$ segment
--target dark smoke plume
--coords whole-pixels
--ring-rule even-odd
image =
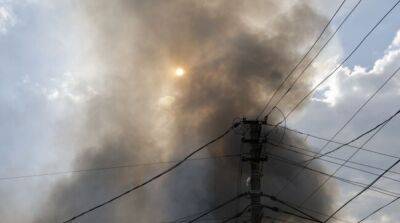
[[[121,0],[115,1],[97,0],[84,2],[84,6],[78,9],[90,26],[91,38],[94,43],[93,58],[103,70],[97,76],[96,95],[88,103],[87,114],[76,114],[86,122],[83,133],[76,140],[78,145],[93,145],[77,154],[74,169],[90,168],[146,162],[174,160],[181,158],[195,147],[212,138],[227,128],[235,117],[247,116],[254,117],[300,56],[315,37],[325,21],[308,6],[300,1],[283,1],[261,0],[247,1],[225,0],[216,1],[186,0],[167,1],[163,0]],[[235,195],[237,191],[239,160],[234,158],[192,161],[150,185],[81,218],[76,222],[162,222],[203,210]],[[123,191],[166,168],[168,164],[118,169],[76,175],[59,182],[38,215],[36,222],[60,222]],[[298,169],[272,160],[265,165],[264,188],[265,193],[276,193]],[[321,180],[317,175],[305,172],[282,193],[282,198],[299,203]],[[203,152],[201,156],[210,156],[239,153],[240,136],[232,135]],[[324,188],[307,206],[329,214],[332,188]],[[283,102],[283,109],[291,108],[310,86],[308,80],[303,78]],[[221,217],[235,214],[236,205],[232,205],[208,217]],[[180,66],[187,71],[181,78],[174,75],[175,68]],[[281,152],[267,147],[268,151],[293,159],[293,154]],[[294,135],[286,134],[286,141],[302,144]],[[240,186],[242,191],[246,190],[244,173]],[[271,123],[278,121],[279,115],[270,118]],[[240,207],[248,201],[242,200]]]

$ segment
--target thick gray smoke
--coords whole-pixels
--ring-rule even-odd
[[[76,156],[75,169],[91,168],[180,159],[194,148],[219,134],[229,126],[234,118],[240,116],[254,117],[293,65],[315,37],[326,20],[301,1],[282,1],[264,0],[244,1],[226,0],[214,1],[184,0],[180,1],[150,0],[122,0],[114,1],[85,1],[84,6],[79,8],[90,26],[95,58],[102,71],[98,76],[97,94],[88,103],[87,114],[77,114],[85,123],[84,133],[76,141],[84,146],[92,145]],[[235,157],[188,162],[174,172],[138,191],[80,218],[77,222],[163,222],[208,208],[223,200],[234,196],[237,192],[239,165],[240,161]],[[60,222],[109,198],[139,183],[171,164],[116,169],[75,175],[58,183],[37,217],[37,222]],[[264,189],[265,193],[276,193],[298,169],[272,160],[265,166]],[[283,193],[282,197],[298,203],[320,182],[319,176],[306,172]],[[200,154],[206,156],[239,153],[240,136],[232,135]],[[290,109],[309,87],[307,79],[302,79],[283,102],[283,109]],[[329,213],[330,189],[324,188],[307,206]],[[236,204],[209,217],[221,217],[235,214]],[[183,67],[187,73],[180,77],[174,74],[176,67]],[[280,152],[274,149],[265,148],[293,160],[293,154]],[[246,176],[244,172],[240,190],[246,190],[245,182]],[[287,133],[286,140],[294,142],[299,140]],[[277,116],[269,121],[277,121]],[[247,201],[243,200],[241,206]]]

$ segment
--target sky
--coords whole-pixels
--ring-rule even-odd
[[[75,115],[85,110],[86,101],[97,94],[95,87],[99,84],[95,74],[103,71],[92,55],[91,28],[76,11],[80,7],[76,1],[0,0],[0,163],[0,197],[8,202],[0,202],[0,218],[5,219],[12,219],[17,212],[19,222],[32,222],[39,203],[46,203],[46,196],[59,179],[73,177],[73,174],[7,179],[3,178],[70,170],[75,152],[80,149],[75,147],[74,136],[82,127],[81,119],[73,119]],[[339,71],[314,93],[310,102],[288,120],[287,126],[312,134],[327,138],[331,137],[335,132],[352,114],[400,65],[400,6],[387,17],[349,61],[340,67]],[[383,14],[394,4],[395,0],[364,0],[356,11],[314,65],[320,75],[316,75],[312,81],[316,83],[339,63],[354,47]],[[374,126],[399,109],[400,105],[400,78],[397,74],[387,84],[347,127],[334,139],[345,142]],[[368,143],[365,148],[400,157],[398,134],[400,122],[399,118],[395,118]],[[370,211],[393,198],[372,192],[367,192],[338,214],[339,218],[355,222]],[[396,160],[361,150],[352,160],[386,168]],[[400,218],[400,202],[392,205],[367,221],[380,223],[395,222]],[[339,189],[335,205],[339,205],[360,189],[330,179],[327,184],[339,184]],[[320,14],[329,17],[340,1],[326,1],[310,0],[310,4]],[[336,175],[366,183],[370,182],[374,176],[343,168]],[[377,185],[400,194],[400,183],[382,179]],[[344,14],[356,1],[346,2],[344,10],[333,22],[333,29],[344,18]],[[347,147],[331,155],[339,157],[348,157],[353,150]],[[308,143],[316,147],[321,146],[321,141],[308,138]],[[326,163],[326,169],[333,172],[335,166]],[[160,103],[171,103],[165,97]],[[392,177],[400,180],[398,175],[393,174]],[[393,169],[400,172],[400,166]]]

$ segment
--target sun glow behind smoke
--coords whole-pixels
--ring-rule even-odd
[[[180,77],[184,75],[185,75],[186,72],[185,71],[182,67],[177,67],[175,71],[175,75]]]

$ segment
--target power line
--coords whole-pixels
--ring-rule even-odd
[[[151,182],[168,173],[176,168],[186,161],[195,154],[208,146],[224,137],[235,128],[241,124],[239,123],[235,123],[224,132],[204,145],[198,148],[192,152],[183,159],[172,166],[168,168],[162,172],[140,184],[118,195],[106,201],[78,214],[71,218],[65,221],[64,222],[64,223],[71,222],[76,219],[86,214],[99,208],[132,192],[146,185]]]
[[[375,210],[369,214],[359,221],[356,223],[360,223],[364,221],[378,212],[389,206],[400,199],[400,197],[398,197],[396,198],[384,205]]]
[[[328,178],[324,179],[324,181],[315,189],[305,198],[301,204],[301,206],[303,205],[320,190],[332,177],[333,176],[351,159],[361,150],[356,150],[341,164],[339,166]],[[360,147],[363,147],[371,140],[385,127],[388,122],[386,122],[386,123],[376,130]]]
[[[234,219],[240,218],[250,207],[250,205],[247,205],[242,211],[231,217],[221,222],[222,223],[226,223]]]
[[[311,161],[327,155],[336,151],[347,145],[348,145],[356,141],[366,135],[370,133],[384,125],[390,121],[396,116],[400,113],[400,110],[399,110],[396,112],[387,119],[382,122],[378,124],[374,127],[363,133],[355,138],[344,144],[334,149],[322,154],[305,161],[303,162],[309,162]]]
[[[278,202],[305,215],[306,217],[297,214],[284,210],[280,209],[277,207],[273,207],[265,205],[262,205],[263,208],[266,208],[271,210],[275,212],[282,213],[294,216],[303,219],[315,222],[323,222],[319,220],[300,210],[296,208],[284,201],[280,200],[275,197],[270,195],[262,194],[262,196],[267,197],[274,201]],[[188,223],[192,223],[197,221],[204,216],[219,209],[236,200],[248,194],[249,193],[245,193],[228,200],[205,212],[201,215],[194,219],[188,222]],[[241,217],[251,206],[252,205],[247,205],[242,211],[235,215],[227,219],[222,222],[223,223],[229,222],[231,220]]]
[[[266,205],[262,205],[264,209],[265,208],[268,209],[274,212],[287,214],[288,215],[294,216],[298,218],[305,219],[303,220],[308,220],[314,222],[318,222],[322,223],[322,221],[313,219],[311,218],[302,216],[285,210],[280,209],[277,207],[273,207]]]
[[[350,199],[347,201],[341,206],[325,220],[324,223],[328,222],[329,220],[341,210],[348,204],[354,200],[355,199],[362,194],[372,186],[385,174],[391,169],[399,163],[400,163],[400,159],[397,160],[397,161],[393,163],[390,167],[374,180],[366,187]]]
[[[309,214],[295,207],[287,202],[284,201],[279,199],[274,196],[265,194],[262,194],[261,196],[269,198],[271,200],[279,203],[304,215],[309,218],[315,220],[313,221],[322,222]]]
[[[345,128],[361,111],[386,85],[398,72],[400,68],[399,66],[378,88],[353,114],[336,132],[331,138],[331,140],[332,140],[342,132]],[[305,203],[312,197],[328,182],[331,177],[328,177],[303,200],[300,206],[301,206]],[[336,174],[342,167],[360,151],[360,149],[356,149],[331,175],[331,176]],[[388,122],[387,122],[381,126],[359,147],[362,148],[380,132],[385,126]],[[327,142],[324,146],[323,145],[319,151],[319,152],[323,151],[328,145],[331,141],[327,141]],[[302,171],[299,171],[299,174],[298,174],[293,178],[296,178]]]
[[[213,209],[212,207],[211,209],[205,210],[192,214],[182,217],[181,217],[177,219],[176,220],[163,222],[164,223],[178,223],[183,222],[181,223],[188,221],[187,219],[196,216],[203,214],[207,212],[212,209]],[[212,220],[215,221],[222,220],[226,220],[227,218],[224,219],[224,218],[217,219],[213,218],[214,219],[209,219],[201,218],[203,219],[198,219],[197,222],[204,221]]]
[[[123,165],[118,165],[105,167],[93,168],[74,170],[62,171],[36,174],[26,175],[7,177],[0,177],[0,181],[7,180],[11,180],[29,178],[37,177],[50,176],[69,174],[76,174],[81,173],[92,172],[108,170],[117,169],[128,168],[144,166],[149,166],[154,165],[165,164],[176,163],[180,161],[178,160],[174,160],[170,161],[160,161],[156,162],[142,163]],[[242,154],[229,154],[225,155],[220,155],[209,157],[202,157],[189,159],[186,161],[194,161],[205,160],[223,158],[229,158],[238,157]]]
[[[273,93],[271,97],[270,97],[268,101],[263,108],[261,112],[257,115],[256,119],[258,119],[265,111],[268,107],[270,103],[277,93],[283,86],[286,81],[287,81],[297,68],[304,60],[312,50],[314,47],[319,41],[331,23],[346,1],[347,0],[343,0],[329,20],[324,27],[317,38],[313,43],[306,53],[305,53],[297,63],[290,71],[278,87]]]
[[[166,221],[161,223],[178,223],[183,222],[187,219],[201,214],[205,212],[206,211],[202,211],[192,214],[182,217],[180,217],[177,219],[170,221]]]
[[[281,146],[280,146],[277,144],[269,142],[270,145],[274,146],[273,149],[275,149],[274,147],[281,149],[283,149],[291,152],[300,154],[301,155],[310,157],[314,157],[314,156],[301,152],[288,148]],[[362,169],[357,168],[352,166],[347,165],[343,165],[345,167],[356,170],[362,172],[377,176],[379,176],[379,174]],[[341,166],[343,163],[340,163],[325,159],[320,158],[320,160],[333,164]],[[349,161],[349,163],[352,163],[360,165],[366,166],[379,170],[381,170],[381,168],[378,168],[364,164],[362,164],[355,162]],[[389,179],[400,183],[400,180],[398,179],[393,178],[385,176],[383,178]],[[343,161],[347,160],[334,157],[328,156],[331,158],[337,159]],[[314,152],[308,151],[309,152],[315,154],[319,154]],[[400,174],[400,173],[391,171],[394,173]],[[284,145],[288,145],[286,144],[281,144]]]
[[[266,215],[264,215],[263,218],[273,220],[275,223],[275,221],[280,222],[287,222],[287,220],[283,219],[270,216]],[[329,216],[325,214],[315,210],[309,208],[303,207],[303,209],[305,209],[311,212],[313,212],[320,215],[328,217],[326,216]],[[350,223],[354,223],[346,220],[345,220],[335,217],[332,218],[336,220],[339,222]]]
[[[274,154],[269,154],[271,158],[277,161],[287,164],[299,167],[302,166],[292,160],[287,159]],[[400,195],[390,191],[387,191],[378,187],[374,187],[370,188],[370,190],[390,196],[395,197],[395,199],[399,198],[400,200]],[[338,177],[332,177],[340,181],[347,183],[364,188],[363,184],[361,183]],[[195,216],[205,212],[206,211],[202,211],[188,216],[177,219],[173,221],[168,221],[171,222],[180,222],[184,219],[186,219],[189,217]],[[310,208],[302,207],[302,208],[310,211],[320,215],[328,217],[328,215],[311,209]],[[327,173],[325,173],[321,171],[310,168],[308,168],[309,170],[319,174],[326,175],[330,175]],[[332,217],[335,219],[342,222],[349,222],[345,220],[339,219],[336,217]],[[286,203],[290,205],[290,204],[291,203],[287,202]],[[384,191],[379,191],[382,190]]]
[[[355,53],[366,40],[372,33],[382,22],[396,7],[400,2],[400,0],[398,0],[390,9],[390,10],[385,13],[383,17],[378,21],[362,39],[357,45],[344,60],[343,59],[341,63],[339,63],[337,67],[332,71],[315,86],[294,106],[286,116],[287,117],[289,117],[305,100],[306,99],[319,87],[328,79],[334,74],[335,74],[338,69]]]
[[[284,137],[286,133],[287,122],[287,118],[284,114],[282,110],[275,106],[274,106],[268,115],[266,116],[266,120],[268,120],[268,116],[271,114],[274,109],[278,110],[278,111],[282,116],[283,117],[281,121],[275,124],[265,124],[268,126],[272,126],[272,129],[267,132],[264,136],[264,138],[268,138],[268,137],[276,128],[280,127],[281,124],[284,123],[282,136],[280,137],[280,141],[283,141]]]
[[[276,147],[287,150],[292,152],[301,154],[306,156],[313,157],[316,155],[321,154],[307,149],[303,147],[293,145],[282,142],[277,142],[273,140],[270,140],[269,144],[270,144]],[[370,168],[375,169],[380,171],[384,171],[385,169],[367,164],[362,163],[354,161],[349,160],[348,162],[353,164]],[[325,157],[328,157],[332,159],[340,160],[341,161],[345,161],[346,159],[341,158],[333,156],[328,155]],[[306,154],[306,153],[301,152],[294,150],[297,149],[310,153],[314,154],[314,156]],[[320,160],[337,164],[340,164],[326,159],[320,158]],[[292,149],[283,147],[275,143],[279,143],[282,145],[287,146],[292,148],[296,148],[294,149]],[[390,173],[400,175],[400,172],[392,171],[390,171]],[[353,167],[351,166],[345,166],[348,167]],[[272,141],[273,143],[270,142]]]
[[[198,220],[212,212],[213,212],[241,198],[247,195],[249,193],[243,193],[241,194],[236,196],[224,202],[223,202],[216,206],[202,213],[202,214],[195,218],[189,221],[188,222],[188,223],[192,223],[198,221]]]
[[[302,218],[311,219],[317,222],[322,222],[308,214],[272,196],[263,194],[260,189],[261,184],[260,179],[260,163],[265,159],[261,152],[263,141],[260,137],[261,135],[262,125],[266,125],[266,121],[252,120],[246,120],[244,117],[242,123],[244,125],[250,125],[249,134],[250,138],[246,138],[244,134],[242,142],[251,144],[250,157],[244,157],[242,161],[250,161],[252,171],[251,176],[252,178],[250,182],[251,188],[249,193],[242,194],[243,196],[247,194],[251,200],[251,204],[247,207],[251,207],[251,216],[252,222],[261,222],[263,205],[262,207],[261,203],[261,196],[267,197],[284,205],[293,209],[307,217],[301,216]],[[220,204],[214,208],[212,208],[207,211],[202,213],[190,222],[194,222],[200,219],[210,213],[217,210],[241,197],[236,197],[225,202]],[[235,215],[225,221],[229,221],[235,219],[241,216],[244,212],[240,212],[239,214]],[[282,213],[291,213],[283,210],[282,209]],[[296,214],[291,214],[295,216],[300,216]]]
[[[359,0],[353,7],[350,11],[342,21],[331,36],[330,37],[309,62],[300,73],[286,91],[278,100],[275,104],[275,106],[279,105],[279,104],[283,99],[292,89],[297,82],[303,75],[305,72],[311,65],[313,63],[323,50],[329,43],[348,19],[358,7],[362,0]],[[286,116],[287,117],[289,116],[291,112]]]
[[[316,210],[305,207],[300,207],[303,209],[314,213],[319,215],[327,217],[328,215]],[[339,222],[350,223],[354,223],[347,220],[341,219],[337,217],[334,217],[332,218]],[[294,205],[296,204],[291,204]]]
[[[297,207],[302,209],[304,210],[308,210],[306,211],[312,212],[319,215],[327,217],[330,216],[326,214],[316,210],[306,207]],[[337,217],[333,217],[333,219],[337,220],[339,222],[350,223],[354,223],[347,220],[341,219]],[[297,206],[297,205],[288,201],[285,202],[293,206]],[[287,220],[280,219],[276,219],[283,222],[286,222]],[[267,216],[266,218],[268,219],[269,217]]]
[[[361,111],[376,95],[380,92],[393,77],[397,74],[400,69],[400,67],[398,67],[380,86],[364,103],[360,106],[346,122],[342,125],[330,139],[320,150],[320,151],[324,150],[331,141],[332,140],[336,138],[347,126]]]
[[[249,209],[250,205],[249,205],[244,208],[244,209],[233,216],[229,217],[222,218],[205,218],[197,220],[197,222],[210,221],[222,221],[222,223],[228,222],[235,219],[240,218],[245,214],[245,212]],[[170,223],[179,223],[179,222],[183,223],[186,221],[182,221],[176,222],[178,221],[174,221]],[[188,217],[183,217],[186,218]]]
[[[301,162],[301,163],[305,163],[304,167],[302,164],[303,169],[301,169],[283,186],[281,190],[277,192],[277,195],[279,195],[289,184],[293,180],[308,166],[313,160],[318,159],[329,154],[338,150],[341,148],[354,142],[373,131],[376,129],[380,128],[380,126],[384,125],[400,113],[400,110],[399,110],[387,119],[374,127],[346,143],[343,144],[332,150],[322,154],[316,156]]]
[[[399,66],[380,86],[364,103],[360,106],[346,122],[339,128],[336,132],[322,147],[319,151],[320,152],[324,150],[334,138],[340,134],[347,126],[361,111],[378,93],[379,91],[383,89],[386,85],[398,72],[400,68]],[[301,171],[294,177],[295,179],[301,172]],[[353,157],[355,155],[354,153]],[[362,147],[365,145],[361,146]]]
[[[263,216],[263,219],[268,219],[273,221],[274,222],[286,222],[286,220],[284,219],[277,218],[270,216]]]
[[[398,156],[388,154],[365,148],[361,148],[357,146],[351,145],[346,145],[344,144],[346,143],[333,140],[331,140],[318,136],[308,133],[303,132],[295,129],[287,128],[285,129],[299,134],[305,135],[306,137],[310,137],[321,140],[326,141],[340,145],[343,145],[358,149],[372,153],[374,153],[380,155],[397,159],[400,159],[400,157]],[[281,128],[284,128],[280,126],[278,126]]]
[[[200,211],[196,213],[191,214],[183,217],[179,217],[179,218],[172,221],[161,222],[164,223],[177,223],[189,221],[187,220],[196,216],[198,216],[205,213],[210,210],[214,208],[211,208],[211,209]],[[197,220],[198,222],[200,221],[209,220],[211,219],[203,219],[205,218]],[[215,219],[216,221],[221,219]],[[236,195],[239,196],[240,196],[240,194]]]
[[[270,153],[266,153],[270,156],[271,159],[290,165],[300,168],[304,168],[318,174],[329,176],[331,175],[320,170],[318,170],[305,166],[304,166],[293,160],[285,158],[281,156],[274,154]],[[368,189],[385,195],[390,196],[395,198],[400,197],[400,193],[398,193],[381,188],[376,186],[373,186]],[[336,176],[332,176],[332,178],[336,179],[339,181],[359,187],[364,188],[368,186],[369,185],[359,182],[340,177]]]

